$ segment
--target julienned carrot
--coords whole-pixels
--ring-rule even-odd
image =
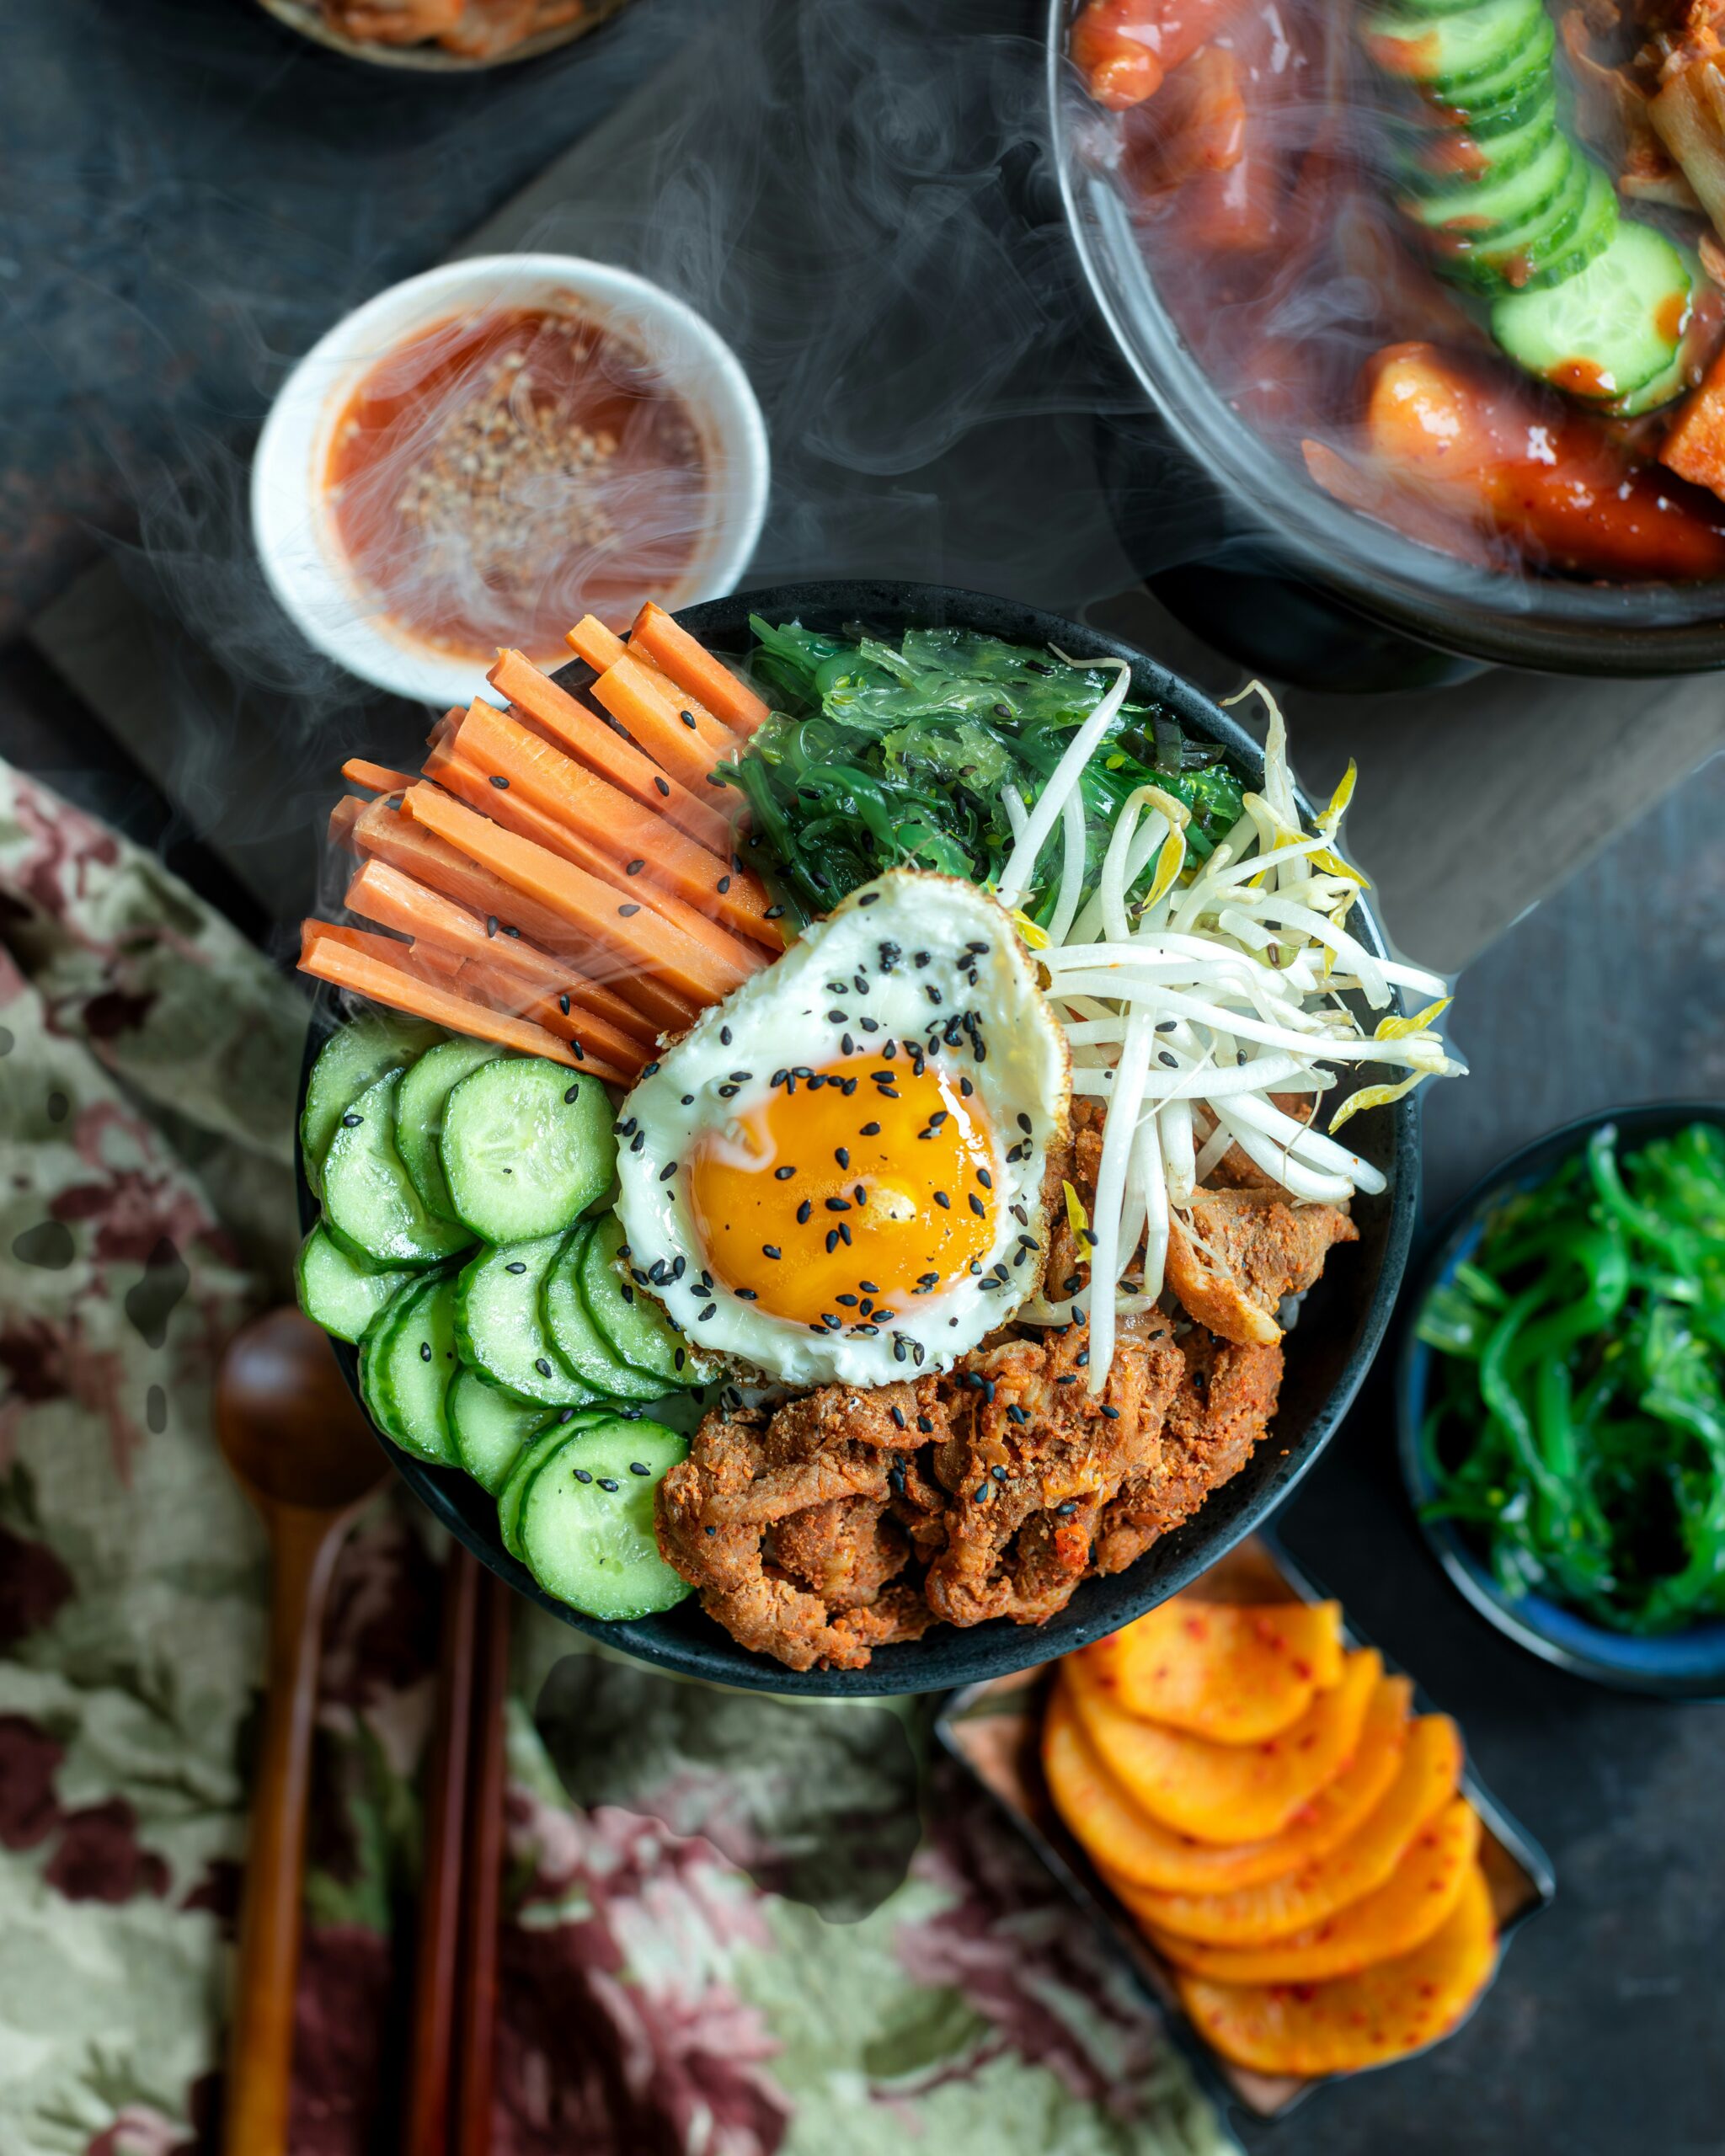
[[[665,683],[627,652],[593,682],[591,693],[638,744],[668,772],[728,814],[740,814],[744,798],[734,789],[724,786],[714,776],[717,765],[739,752],[739,740],[709,716],[697,718],[692,705],[682,701],[673,686]]]
[[[765,962],[759,953],[666,889],[665,871],[650,857],[642,857],[638,874],[630,874],[632,865],[605,853],[527,796],[525,787],[514,785],[500,792],[491,786],[489,774],[457,750],[444,750],[428,755],[425,775],[472,808],[613,885],[627,898],[635,898],[730,963],[752,972]]]
[[[645,972],[680,994],[708,1004],[720,1000],[736,983],[710,954],[635,901],[624,900],[609,886],[544,848],[506,830],[432,787],[421,785],[403,798],[403,812],[539,905],[563,916],[571,930],[589,937],[611,958],[619,972]]]
[[[566,1019],[574,1012],[605,1027],[606,1037],[635,1040],[649,1053],[656,1035],[653,1025],[613,991],[586,980],[572,964],[558,959],[499,924],[495,927],[380,859],[364,861],[349,883],[344,899],[349,910],[414,940],[415,947],[436,947],[462,958],[491,963],[517,979],[524,995],[568,1000],[559,1014]]]
[[[627,647],[621,638],[590,612],[565,633],[565,642],[597,675],[625,654]]]
[[[649,600],[638,615],[632,631],[629,648],[647,656],[681,689],[701,700],[713,716],[742,736],[752,735],[769,714],[766,704],[659,606]]]
[[[720,754],[732,754],[741,744],[702,703],[672,682],[643,652],[632,652],[621,638],[590,613],[565,634],[565,642],[600,675],[627,655],[644,670],[667,697],[676,699],[678,709],[688,708],[703,735],[712,728],[719,731],[710,738],[724,743]]]
[[[508,715],[477,701],[445,750],[483,772],[493,783],[493,798],[481,808],[508,824],[513,807],[521,803],[555,819],[584,842],[583,851],[571,857],[589,873],[628,882],[649,867],[659,883],[704,914],[758,931],[766,894],[758,882],[636,804]],[[758,968],[759,956],[708,921],[696,937],[745,974]],[[441,763],[435,751],[425,767],[434,776]],[[546,843],[537,830],[522,833]]]
[[[652,1054],[651,1049],[577,1007],[565,1012],[558,998],[541,994],[504,967],[473,958],[461,962],[460,988],[495,1010],[541,1025],[557,1038],[568,1042],[578,1061],[609,1076],[615,1073],[629,1084],[638,1078]]]
[[[384,1006],[472,1038],[480,1038],[574,1067],[577,1060],[571,1049],[542,1026],[494,1011],[449,988],[419,978],[371,952],[332,933],[327,925],[310,920],[303,925],[300,970]]]
[[[731,845],[730,826],[713,805],[692,793],[680,781],[660,770],[651,756],[625,739],[604,719],[565,692],[516,650],[503,650],[489,672],[488,679],[535,727],[590,770],[711,850],[724,855]]]
[[[328,841],[332,847],[353,851],[355,826],[367,805],[353,795],[345,795],[339,800],[331,812],[328,829]]]
[[[554,908],[538,904],[406,815],[378,802],[368,805],[352,823],[353,849],[365,857],[379,858],[475,915],[521,928],[524,937],[555,956],[571,958],[591,981],[599,964],[610,968],[609,954],[595,952],[581,930]],[[684,996],[644,973],[617,985],[657,1030],[681,1032],[708,999]]]
[[[416,782],[414,776],[355,756],[346,760],[342,766],[342,776],[351,783],[362,787],[374,792],[388,793],[404,791]]]

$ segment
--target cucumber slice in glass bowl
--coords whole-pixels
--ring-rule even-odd
[[[440,1152],[454,1212],[477,1236],[494,1245],[517,1242],[563,1232],[611,1187],[617,1159],[612,1109],[602,1082],[547,1060],[510,1058],[487,1063],[457,1084],[444,1106]]]
[[[1681,249],[1651,226],[1621,221],[1604,250],[1576,274],[1551,286],[1514,293],[1498,301],[1492,310],[1491,331],[1507,355],[1530,372],[1571,393],[1602,402],[1625,399],[1674,368],[1690,316],[1695,273]]]

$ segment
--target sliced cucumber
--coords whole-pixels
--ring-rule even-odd
[[[1493,232],[1514,227],[1545,213],[1570,182],[1578,156],[1567,139],[1553,127],[1531,161],[1482,182],[1455,186],[1402,203],[1406,213],[1433,230],[1478,246],[1488,244]],[[446,1051],[440,1049],[419,1064],[412,1078]]]
[[[565,1411],[560,1412],[554,1422],[524,1446],[509,1471],[498,1493],[499,1536],[506,1550],[519,1561],[526,1562],[517,1532],[521,1502],[535,1471],[590,1422],[608,1419],[603,1410]]]
[[[1454,78],[1441,85],[1421,88],[1420,95],[1440,116],[1497,116],[1506,108],[1526,101],[1551,83],[1556,35],[1551,18],[1542,11],[1521,45],[1503,56],[1501,64],[1493,70]]]
[[[1542,155],[1554,139],[1560,139],[1555,95],[1547,91],[1506,134],[1476,141],[1463,127],[1425,125],[1399,137],[1398,168],[1405,193],[1416,199],[1453,195],[1458,205],[1468,197],[1520,172]],[[1424,210],[1404,204],[1411,214],[1425,218]]]
[[[312,1068],[299,1128],[305,1176],[315,1194],[321,1194],[323,1161],[344,1112],[385,1072],[404,1067],[445,1037],[438,1028],[419,1022],[368,1013],[340,1027],[326,1041]]]
[[[1670,366],[1644,385],[1615,399],[1605,408],[1614,417],[1637,418],[1658,408],[1692,387],[1692,360],[1685,339]]]
[[[1604,169],[1589,160],[1583,160],[1588,166],[1588,185],[1581,212],[1573,227],[1543,243],[1537,243],[1524,251],[1520,264],[1521,281],[1510,289],[1529,291],[1554,286],[1578,274],[1605,251],[1615,236],[1621,219],[1616,186]]]
[[[613,1214],[597,1222],[580,1260],[579,1284],[589,1316],[615,1355],[632,1367],[675,1387],[686,1388],[699,1381],[686,1345],[649,1291],[631,1284],[622,1275],[620,1256],[624,1237],[620,1223]]]
[[[1501,77],[1509,67],[1527,65],[1525,56],[1536,43],[1541,26],[1551,28],[1542,0],[1478,0],[1475,6],[1439,16],[1410,19],[1402,12],[1381,9],[1368,16],[1361,30],[1368,49],[1383,72],[1416,84],[1429,93],[1443,95],[1474,83]]]
[[[356,1258],[319,1223],[305,1239],[295,1262],[299,1306],[312,1321],[337,1338],[356,1343],[378,1314],[407,1282],[417,1277],[411,1269],[382,1267]]]
[[[542,1294],[545,1327],[558,1353],[579,1379],[601,1394],[620,1400],[645,1402],[663,1397],[666,1381],[633,1368],[615,1354],[590,1315],[581,1292],[579,1274],[580,1263],[596,1224],[581,1221],[564,1238],[559,1254],[546,1275]]]
[[[382,1314],[364,1339],[360,1357],[360,1393],[376,1425],[398,1445],[435,1464],[456,1465],[457,1456],[446,1414],[446,1396],[457,1366],[455,1276],[448,1273],[411,1282]]]
[[[507,1059],[478,1069],[454,1088],[445,1107],[441,1154],[455,1211],[482,1239],[501,1244],[563,1232],[610,1187],[615,1170],[616,1141],[611,1105],[601,1081],[538,1059]]]
[[[561,1237],[552,1236],[485,1250],[472,1261],[460,1277],[457,1323],[462,1358],[518,1398],[547,1407],[586,1407],[600,1397],[596,1389],[584,1385],[562,1360],[544,1330],[542,1316],[542,1289],[561,1246]]]
[[[1626,398],[1670,369],[1678,355],[1690,310],[1693,286],[1690,268],[1675,244],[1649,226],[1621,221],[1606,248],[1583,270],[1548,289],[1519,292],[1498,301],[1492,310],[1492,333],[1509,356],[1529,371],[1569,392],[1598,402]]]
[[[400,1157],[426,1209],[442,1219],[457,1219],[441,1160],[439,1145],[447,1100],[455,1086],[485,1064],[500,1059],[502,1051],[492,1044],[465,1039],[449,1039],[429,1050],[403,1074],[397,1097],[396,1145]]]
[[[424,1266],[454,1255],[473,1241],[472,1233],[457,1223],[440,1219],[425,1209],[396,1151],[393,1134],[400,1070],[392,1068],[343,1110],[323,1160],[323,1198],[329,1221],[349,1242],[379,1262]]]
[[[686,1442],[651,1421],[594,1421],[533,1469],[519,1502],[515,1532],[525,1562],[545,1591],[590,1617],[617,1621],[664,1611],[681,1602],[692,1589],[660,1553],[654,1523],[654,1492],[665,1474],[686,1454]]]
[[[551,1412],[542,1406],[521,1401],[475,1370],[463,1366],[457,1370],[448,1393],[446,1412],[458,1464],[489,1493],[496,1496],[524,1446],[545,1428]]]
[[[1574,153],[1569,177],[1557,196],[1519,225],[1502,227],[1477,241],[1455,233],[1434,240],[1446,270],[1487,298],[1529,287],[1553,264],[1565,259],[1581,244],[1583,222],[1590,224],[1596,205],[1593,192],[1593,169],[1585,157]],[[1615,216],[1615,199],[1607,205],[1608,214]]]

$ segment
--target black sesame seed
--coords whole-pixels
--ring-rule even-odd
[[[985,1217],[985,1206],[975,1193],[968,1194],[968,1202],[970,1209],[977,1217]]]
[[[785,910],[782,905],[776,905],[766,909],[762,917],[768,921],[775,921],[782,917]]]
[[[535,1358],[534,1368],[542,1376],[549,1380],[553,1374],[553,1369],[547,1358],[542,1357]]]
[[[670,791],[668,782],[661,776],[655,776],[654,782],[656,790],[662,798],[669,798]]]
[[[618,1483],[613,1479],[606,1477],[599,1477],[597,1486],[601,1489],[610,1493],[615,1493],[618,1487]]]
[[[774,1171],[775,1179],[782,1182],[791,1179],[798,1171],[793,1165],[782,1165]]]
[[[697,1313],[697,1322],[705,1322],[712,1319],[716,1313],[716,1303],[709,1303]]]
[[[841,1146],[836,1150],[835,1157],[837,1163],[841,1168],[848,1170],[850,1164],[850,1157],[847,1149]]]
[[[350,1112],[344,1114],[341,1118],[343,1126],[349,1129],[359,1128],[363,1123],[364,1118],[356,1113]]]
[[[873,1136],[879,1134],[882,1128],[879,1122],[873,1121],[861,1127],[859,1135]]]
[[[782,1251],[778,1246],[763,1244],[762,1248],[763,1254],[770,1259],[776,1261],[782,1259]]]
[[[933,1194],[936,1204],[943,1209],[949,1209],[951,1202],[949,1196],[944,1191],[936,1190]],[[973,1197],[972,1202],[974,1205],[975,1202]]]
[[[632,916],[641,910],[639,905],[635,903],[629,903],[619,906],[617,910],[619,916],[627,918]]]
[[[677,1162],[672,1161],[665,1164],[660,1172],[658,1179],[661,1183],[669,1180],[676,1173]]]
[[[866,1033],[873,1033],[879,1030],[879,1022],[869,1017],[864,1016],[857,1021],[861,1029]]]
[[[644,1078],[650,1077],[657,1074],[661,1066],[656,1059],[649,1062],[644,1068],[642,1073]]]
[[[419,1353],[422,1361],[429,1363],[433,1359],[433,1353],[430,1341],[420,1342]]]
[[[740,1288],[734,1291],[740,1299],[752,1302],[759,1299],[756,1291],[746,1289]]]
[[[1114,1407],[1104,1404],[1100,1406],[1099,1412],[1104,1418],[1113,1421],[1120,1420],[1120,1411]]]
[[[578,1081],[572,1084],[566,1089],[563,1098],[565,1104],[572,1104],[579,1098],[579,1086]]]
[[[625,864],[625,873],[632,878],[640,873],[644,867],[644,860],[636,859]]]
[[[590,1484],[593,1480],[590,1471],[579,1468],[576,1468],[573,1470],[574,1477],[579,1482],[584,1484]]]
[[[498,931],[498,918],[494,915],[486,916],[486,933],[489,937],[494,937]]]

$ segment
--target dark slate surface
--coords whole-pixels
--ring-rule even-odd
[[[569,55],[477,83],[429,85],[357,69],[304,47],[238,0],[0,0],[8,61],[0,70],[0,640],[93,558],[101,534],[134,534],[142,501],[172,532],[187,453],[226,480],[281,367],[350,302],[435,259],[654,67],[680,19],[676,0],[653,0]],[[1423,1551],[1397,1485],[1385,1388],[1374,1386],[1281,1526],[1291,1547],[1464,1721],[1485,1776],[1556,1858],[1560,1903],[1518,1943],[1499,1988],[1471,2028],[1424,2062],[1361,2079],[1247,2141],[1292,2156],[1696,2156],[1725,2147],[1725,2065],[1717,1941],[1725,1929],[1725,1860],[1719,1849],[1725,1724],[1718,1710],[1616,1700],[1524,1658],[1461,1604]],[[1455,1022],[1476,1075],[1434,1094],[1428,1112],[1428,1203],[1441,1209],[1504,1151],[1551,1123],[1613,1101],[1725,1091],[1724,765],[1715,763],[1467,971]],[[45,774],[152,843],[256,930],[264,925],[197,844],[196,824],[162,803],[40,662],[13,643],[0,648],[0,753]],[[205,560],[204,534],[178,526],[191,567]],[[1361,707],[1361,726],[1393,726],[1393,706]]]

